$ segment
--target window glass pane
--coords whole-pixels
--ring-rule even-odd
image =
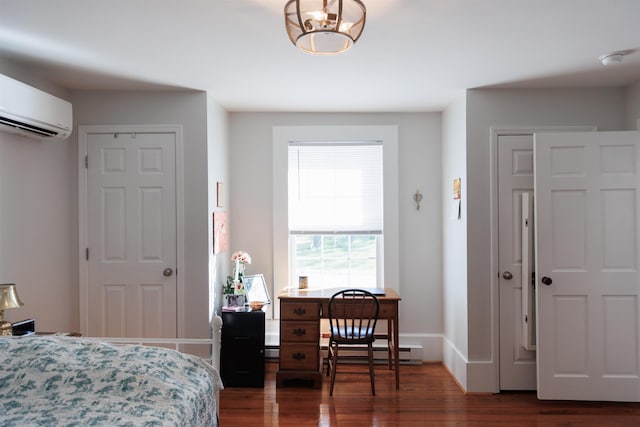
[[[321,251],[322,247],[321,242],[321,236],[311,235],[300,235],[295,240],[296,244],[295,248],[297,256],[300,260],[302,260],[309,257],[314,258],[319,258],[321,255]]]
[[[340,274],[343,270],[347,270],[349,267],[349,261],[346,259],[326,259],[324,263],[324,269],[326,273],[333,274]]]
[[[369,259],[367,260],[356,260],[352,261],[351,276],[350,286],[357,287],[376,287],[377,280],[376,279],[376,259]]]
[[[351,253],[352,257],[359,258],[376,258],[376,237],[372,235],[354,235],[351,239]]]
[[[344,235],[334,235],[332,236],[324,236],[323,240],[324,244],[324,257],[329,259],[332,258],[347,258],[349,251],[349,237]]]
[[[295,252],[292,257],[294,264],[292,268],[293,277],[308,276],[308,288],[361,287],[377,287],[377,266],[378,258],[376,253],[378,235],[290,235]]]

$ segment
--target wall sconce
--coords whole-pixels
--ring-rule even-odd
[[[418,191],[420,190],[416,190],[416,192],[413,196],[413,200],[415,201],[416,205],[416,210],[419,210],[420,208],[420,203],[423,198],[423,195]]]
[[[3,317],[5,309],[11,309],[24,306],[17,293],[15,284],[0,284],[0,335],[5,336],[12,336],[12,326],[11,322],[5,321]]]

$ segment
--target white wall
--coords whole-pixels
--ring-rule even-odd
[[[247,269],[247,273],[263,273],[271,284],[273,277],[272,222],[272,126],[338,125],[398,125],[399,153],[400,279],[401,283],[400,326],[402,344],[416,343],[425,345],[425,360],[441,360],[442,304],[441,265],[441,192],[440,113],[396,114],[273,113],[230,113],[230,209],[233,213],[230,224],[231,232],[230,251],[244,250],[252,254],[253,262]],[[412,198],[418,188],[425,197],[418,212]]]
[[[605,88],[601,89],[551,89],[547,90],[485,89],[469,90],[467,96],[467,211],[468,307],[468,366],[467,390],[471,392],[497,391],[495,370],[497,366],[497,335],[494,279],[495,275],[492,256],[492,207],[490,135],[491,127],[526,126],[530,127],[543,126],[595,125],[601,130],[624,130],[624,90],[620,88]]]
[[[208,303],[209,273],[209,241],[208,230],[210,219],[208,179],[208,171],[207,97],[205,92],[144,92],[122,91],[75,91],[73,95],[75,125],[86,125],[175,124],[183,126],[184,191],[185,251],[185,271],[177,273],[183,275],[185,290],[184,294],[186,315],[183,324],[184,337],[210,337],[208,322],[209,307]],[[68,191],[76,191],[77,186],[75,178]],[[75,134],[70,139],[75,144]]]
[[[76,132],[65,142],[40,142],[0,132],[0,283],[16,283],[25,307],[7,311],[6,318],[11,321],[35,317],[38,330],[75,331],[79,329],[78,295],[78,222],[77,137]],[[207,102],[206,94],[201,92],[107,92],[73,91],[66,98],[74,105],[74,130],[80,125],[171,124],[182,125],[184,139],[185,259],[185,292],[186,316],[184,328],[188,337],[209,337],[208,301],[210,234],[209,178],[220,179],[216,173],[208,174],[208,167],[215,168],[224,177],[226,162],[226,113],[212,102]],[[60,96],[68,92],[49,83],[36,74],[4,61],[0,63],[0,72]],[[207,135],[207,125],[214,129]]]
[[[639,81],[629,86],[625,89],[625,111],[626,115],[625,128],[627,130],[640,130],[640,81]]]
[[[77,216],[76,196],[69,190],[76,164],[73,154],[74,150],[68,142],[41,142],[23,137],[0,132],[0,283],[15,283],[21,299],[25,305],[21,308],[5,311],[5,317],[9,322],[34,317],[40,330],[77,330],[78,322],[77,271],[71,258],[77,257],[77,229],[74,220]]]
[[[223,283],[230,270],[230,266],[227,260],[230,256],[229,251],[219,254],[213,254],[213,212],[228,212],[229,200],[229,193],[228,189],[229,179],[228,167],[229,157],[228,113],[220,107],[212,97],[207,95],[207,121],[208,139],[207,152],[208,174],[208,210],[209,216],[207,233],[208,243],[209,275],[209,310],[208,314],[209,318],[221,308],[221,296]],[[217,207],[217,185],[218,181],[223,184],[222,207]]]
[[[78,322],[77,269],[73,260],[77,257],[77,227],[75,223],[77,208],[75,193],[71,186],[76,172],[75,146],[68,141],[58,142],[44,142],[6,133],[0,131],[0,283],[15,283],[20,297],[25,305],[21,308],[5,311],[5,317],[9,322],[34,317],[40,330],[76,330]],[[70,100],[66,91],[47,82],[37,75],[3,60],[0,64],[0,72],[63,98]]]
[[[442,216],[443,264],[444,322],[443,363],[456,377],[462,386],[466,388],[466,366],[468,349],[467,300],[467,264],[465,255],[467,251],[467,182],[466,165],[467,161],[466,144],[466,94],[463,93],[444,111],[442,121],[443,134],[442,139]],[[456,177],[461,179],[461,217],[453,216],[455,202],[453,198],[453,181]]]

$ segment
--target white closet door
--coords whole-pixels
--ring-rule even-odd
[[[175,271],[176,263],[176,222],[175,133],[105,134],[88,134],[87,214],[89,262],[88,283],[88,334],[92,336],[127,337],[177,337],[177,284]]]
[[[542,399],[640,401],[640,330],[639,303],[640,289],[638,272],[639,214],[638,196],[640,161],[640,132],[590,132],[585,133],[536,134],[534,139],[535,163],[535,208],[537,264],[538,396]]]

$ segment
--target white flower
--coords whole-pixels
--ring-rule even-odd
[[[239,262],[243,264],[251,264],[251,259],[250,255],[246,252],[242,251],[237,251],[232,254],[231,260],[234,262]]]

